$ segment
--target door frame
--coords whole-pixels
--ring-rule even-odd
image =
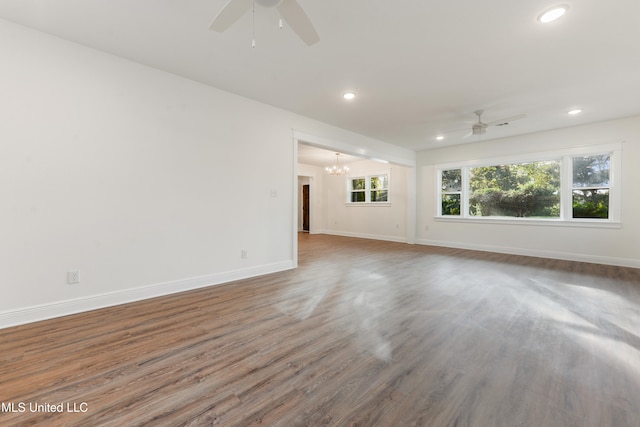
[[[311,187],[310,183],[308,184],[302,184],[302,232],[310,232],[310,210],[311,212],[310,205],[310,191]]]

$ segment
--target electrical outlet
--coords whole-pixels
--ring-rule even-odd
[[[247,250],[243,249],[242,251],[241,249],[241,258],[246,259],[248,257],[247,254]]]
[[[80,283],[80,273],[79,269],[74,271],[68,271],[67,274],[67,284],[76,284]]]

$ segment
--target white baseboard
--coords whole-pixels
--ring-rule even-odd
[[[376,240],[390,241],[393,242],[406,243],[407,241],[406,237],[390,236],[374,234],[358,233],[341,231],[327,230],[323,230],[322,234],[336,235],[339,236],[360,238]]]
[[[18,309],[0,313],[0,329],[9,327],[78,313],[122,304],[176,293],[216,285],[291,269],[293,268],[293,261],[282,262],[204,276],[179,280],[97,295]]]
[[[640,268],[640,260],[623,258],[599,256],[593,255],[542,250],[516,248],[499,246],[476,244],[455,242],[424,239],[416,239],[417,244],[443,247],[491,252],[527,256],[583,262],[634,268]]]

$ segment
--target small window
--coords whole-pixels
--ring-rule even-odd
[[[605,219],[609,219],[610,167],[610,155],[600,155],[581,157],[572,157],[573,182],[572,187],[572,214],[573,218],[582,218]]]
[[[365,204],[383,203],[388,204],[390,201],[390,184],[389,173],[349,177],[347,181],[348,183],[348,203],[361,204]]]
[[[366,202],[366,178],[351,178],[350,195],[350,202],[355,203]]]
[[[388,175],[370,176],[370,202],[388,202],[388,196],[389,182]]]
[[[451,170],[446,170],[442,171],[441,206],[441,214],[447,216],[453,215],[458,217],[461,213],[462,178],[462,173],[461,169],[455,169]]]

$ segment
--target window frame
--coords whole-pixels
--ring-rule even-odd
[[[361,204],[366,202],[367,190],[367,176],[347,176],[347,199],[348,203]],[[360,189],[353,189],[353,180],[364,179],[364,188]],[[354,193],[363,193],[365,197],[363,201],[353,201],[353,197]]]
[[[390,179],[388,173],[381,173],[367,176],[367,180],[366,184],[368,185],[368,189],[369,203],[373,203],[377,204],[382,203],[389,203],[390,197]],[[386,191],[387,196],[386,200],[382,200],[378,201],[378,200],[373,201],[373,193],[377,191]],[[374,178],[380,178],[385,176],[384,182],[386,185],[380,188],[373,188],[372,182]]]
[[[573,218],[573,192],[577,190],[582,190],[607,189],[609,193],[608,196],[609,200],[608,209],[608,220],[611,216],[611,201],[612,185],[611,181],[612,163],[612,157],[611,153],[601,153],[599,154],[588,154],[577,156],[572,156],[569,163],[571,180],[571,186],[569,198],[569,205],[568,205],[571,210],[571,215],[572,219],[592,219],[598,221],[603,221],[603,218]],[[605,187],[606,186],[590,186],[586,187],[580,186],[576,186],[574,179],[573,181],[574,169],[574,159],[580,157],[588,157],[597,156],[600,155],[609,155],[609,185]]]
[[[434,165],[436,189],[435,195],[436,199],[434,220],[443,221],[488,223],[556,225],[612,228],[621,228],[621,188],[619,175],[621,169],[622,143],[612,143],[566,149],[525,154]],[[550,161],[555,160],[560,161],[560,216],[556,218],[528,218],[489,216],[473,216],[469,214],[469,172],[470,168],[532,162]],[[610,155],[609,184],[609,205],[608,218],[573,218],[572,195],[574,186],[573,179],[573,157],[585,157],[599,155]],[[462,185],[462,194],[460,204],[460,215],[442,215],[442,196],[447,193],[442,191],[442,171],[461,169]]]
[[[351,173],[346,176],[347,195],[346,206],[391,206],[391,170],[383,170],[381,171],[374,171],[363,173]],[[371,193],[381,189],[373,189],[371,185],[371,178],[380,177],[382,176],[386,176],[387,186],[381,190],[387,190],[387,201],[371,201]],[[355,179],[365,179],[365,190],[353,190],[352,186]],[[364,191],[365,195],[365,200],[360,202],[352,201],[352,195],[354,191],[358,191],[359,192]]]
[[[456,167],[457,168],[445,169],[441,169],[438,174],[437,178],[437,182],[438,190],[441,193],[438,197],[438,211],[440,216],[448,218],[457,218],[461,217],[466,208],[467,203],[465,203],[465,193],[464,189],[467,181],[468,169]],[[443,186],[442,172],[453,171],[454,170],[460,170],[461,181],[460,186],[460,191],[444,191]],[[442,195],[460,195],[460,212],[458,215],[450,214],[446,215],[442,213]]]

